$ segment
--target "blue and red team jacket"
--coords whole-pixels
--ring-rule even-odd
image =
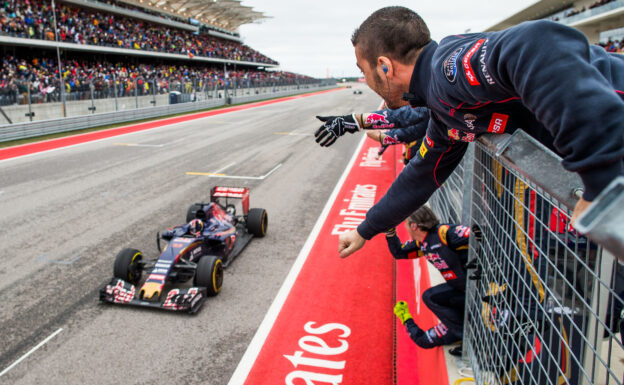
[[[624,55],[607,53],[603,48],[589,44],[584,35],[575,29],[551,21],[530,21],[502,31],[446,37],[438,44],[432,41],[421,51],[414,68],[408,94],[404,95],[411,105],[429,107],[431,116],[425,137],[417,154],[404,169],[381,200],[368,211],[366,218],[358,227],[358,233],[366,239],[394,227],[427,201],[433,192],[444,182],[461,160],[469,142],[484,133],[509,133],[521,128],[563,157],[563,167],[579,174],[584,184],[584,200],[592,201],[614,178],[624,173]]]
[[[412,240],[402,244],[398,236],[394,235],[392,236],[386,235],[387,244],[391,253],[395,259],[412,259],[424,256],[438,270],[449,285],[458,290],[465,292],[466,282],[466,270],[464,266],[467,261],[469,234],[470,236],[470,229],[464,226],[451,224],[443,224],[438,226],[433,230],[429,232],[422,243]]]

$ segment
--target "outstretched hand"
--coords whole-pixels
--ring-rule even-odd
[[[344,233],[339,236],[339,253],[341,258],[345,258],[352,254],[356,251],[363,247],[366,241],[356,230],[351,230],[351,231]]]
[[[359,126],[352,115],[347,115],[343,116],[316,116],[323,124],[315,133],[315,140],[323,147],[327,147],[333,144],[337,139],[339,137],[345,134],[346,132],[353,133],[359,131]]]

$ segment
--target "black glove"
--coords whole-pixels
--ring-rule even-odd
[[[353,115],[347,115],[343,116],[317,116],[317,119],[322,120],[323,124],[315,133],[316,142],[325,147],[332,145],[338,137],[344,135],[345,132],[355,133],[359,130],[359,126]]]

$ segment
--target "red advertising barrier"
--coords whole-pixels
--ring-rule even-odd
[[[338,257],[338,235],[357,227],[370,207],[385,193],[395,176],[395,162],[390,149],[381,161],[377,159],[378,144],[367,138],[354,157],[342,184],[338,185],[309,240],[309,244],[305,246],[283,287],[232,378],[230,384],[264,385],[269,384],[386,384],[392,383],[393,349],[393,263],[383,236],[376,237],[361,250],[345,259]]]
[[[395,301],[394,283],[396,278],[396,298],[406,300],[416,322],[424,328],[433,327],[438,321],[420,299],[422,292],[431,286],[425,259],[397,261],[395,278],[393,260],[383,235],[378,235],[366,244],[364,248],[344,260],[338,256],[338,236],[343,232],[355,229],[365,216],[368,209],[382,197],[394,179],[400,167],[400,146],[393,146],[385,152],[383,159],[377,159],[378,143],[365,138],[337,186],[278,294],[231,379],[228,385],[305,384],[401,385],[422,384],[432,385],[449,384],[442,348],[424,350],[415,345],[392,311]],[[398,230],[402,240],[407,240],[406,230],[401,226]]]

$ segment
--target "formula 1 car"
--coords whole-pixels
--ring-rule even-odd
[[[213,187],[211,190],[210,203],[192,203],[187,212],[187,224],[170,228],[157,235],[157,245],[161,255],[157,258],[145,259],[139,250],[128,248],[121,250],[116,257],[114,265],[114,276],[110,283],[100,290],[100,301],[112,303],[152,307],[177,311],[196,312],[208,296],[215,296],[220,292],[223,281],[223,268],[228,266],[240,253],[253,237],[263,237],[267,232],[268,218],[265,209],[249,208],[249,188]],[[183,283],[193,279],[193,287],[183,288],[173,288],[163,295],[163,291],[167,283]],[[168,241],[165,247],[161,249],[161,240]],[[243,215],[236,215],[238,205]],[[143,272],[147,272],[145,280],[141,280]]]
[[[363,93],[362,90],[357,89],[353,91],[353,94],[361,94]]]

